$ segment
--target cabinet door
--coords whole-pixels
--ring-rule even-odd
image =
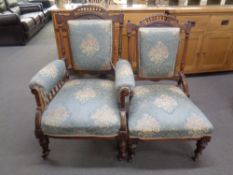
[[[218,32],[214,32],[216,33],[207,33],[204,35],[202,48],[201,57],[199,61],[198,62],[198,69],[202,72],[215,71],[223,69],[225,69],[227,65],[226,64],[227,58],[229,54],[232,42],[232,33]]]
[[[193,32],[198,32],[205,31],[207,26],[208,26],[208,23],[210,19],[210,15],[185,15],[173,14],[176,16],[180,23],[183,23],[189,21],[191,22],[193,26],[191,30]]]
[[[233,43],[232,46],[228,56],[228,59],[227,64],[229,68],[229,70],[233,70]]]
[[[233,70],[233,50],[230,58],[229,56],[229,62],[230,70]]]
[[[195,33],[191,33],[189,38],[188,43],[187,51],[185,59],[185,65],[184,69],[185,73],[193,73],[197,72],[197,61],[200,55],[200,50],[202,39],[202,32],[199,32]],[[182,36],[179,47],[178,58],[176,66],[176,70],[179,70],[179,67],[181,62],[183,50],[184,38],[184,36]]]

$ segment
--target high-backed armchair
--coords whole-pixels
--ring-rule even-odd
[[[57,14],[56,19],[59,23],[59,30],[61,30],[65,45],[66,53],[71,56],[62,60],[56,60],[49,64],[37,73],[30,82],[30,87],[36,98],[37,103],[36,122],[35,134],[39,141],[43,149],[43,158],[46,158],[49,152],[48,143],[49,145],[49,138],[76,139],[103,139],[107,140],[114,139],[118,140],[119,152],[118,158],[122,159],[126,153],[127,131],[126,122],[125,98],[129,93],[129,88],[134,85],[133,74],[130,65],[127,61],[119,59],[115,67],[112,63],[113,52],[120,53],[121,37],[123,18],[123,14],[109,16],[107,12],[104,8],[93,5],[84,5],[64,15]],[[114,73],[114,67],[116,79],[113,81],[94,77],[90,78],[82,78],[75,76],[84,74],[105,75]],[[116,33],[114,28],[118,24],[120,32]]]
[[[211,138],[213,127],[205,115],[201,111],[189,98],[188,84],[184,75],[183,70],[185,62],[187,42],[191,28],[191,24],[188,22],[181,25],[175,17],[165,14],[156,14],[142,20],[138,26],[129,22],[127,25],[127,29],[129,40],[129,45],[137,44],[137,80],[148,80],[157,81],[151,85],[140,85],[133,88],[133,94],[131,100],[129,109],[128,128],[129,132],[128,137],[129,159],[131,159],[135,153],[136,145],[139,141],[152,141],[175,140],[197,140],[197,147],[193,159],[196,160]],[[176,72],[175,66],[180,36],[182,32],[184,35],[184,41],[183,54],[180,69]],[[178,84],[158,83],[159,80],[173,80]],[[136,35],[136,43],[131,38]],[[129,53],[134,53],[129,46]]]

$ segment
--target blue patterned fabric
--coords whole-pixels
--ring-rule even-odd
[[[29,86],[30,86],[31,89],[34,85],[36,85],[43,88],[47,94],[48,93],[52,90],[52,89],[58,82],[58,81],[62,80],[66,73],[66,69],[65,64],[63,60],[55,60],[47,65],[43,68],[34,76],[30,82]]]
[[[114,82],[107,80],[89,79],[85,79],[79,80],[71,80],[65,83],[65,84],[58,93],[48,106],[42,116],[42,121],[41,126],[44,133],[48,135],[59,136],[67,136],[88,135],[92,136],[99,135],[115,135],[118,133],[120,126],[120,120],[119,113],[115,91]]]
[[[139,54],[139,74],[141,77],[148,78],[159,78],[173,76],[175,69],[176,56],[179,42],[179,35],[180,29],[178,28],[140,28],[138,34],[139,40],[138,44]]]
[[[135,81],[133,72],[130,64],[127,60],[119,59],[116,65],[115,72],[115,85],[116,89],[120,88],[121,87],[134,87],[135,85]]]
[[[68,20],[69,31],[69,35],[72,55],[74,68],[78,70],[90,70],[94,71],[105,70],[111,70],[112,48],[112,20]]]
[[[133,89],[134,95],[131,102],[129,110],[129,117],[128,121],[129,129],[129,133],[130,137],[153,138],[183,138],[187,137],[196,138],[204,136],[210,135],[213,129],[212,125],[206,117],[191,101],[183,92],[180,88],[172,85],[150,85],[138,86]]]

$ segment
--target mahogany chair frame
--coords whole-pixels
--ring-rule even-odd
[[[138,31],[140,27],[176,27],[180,28],[180,36],[183,32],[185,36],[184,41],[184,45],[182,55],[181,63],[179,67],[179,71],[174,72],[173,76],[169,77],[153,78],[145,78],[140,76],[139,73],[139,66],[138,49],[136,50],[137,62],[136,79],[139,80],[149,80],[153,81],[168,80],[172,80],[177,82],[177,86],[179,86],[188,97],[190,97],[188,85],[188,83],[186,80],[184,72],[185,61],[187,50],[188,40],[189,38],[192,25],[190,21],[186,21],[188,22],[181,24],[180,25],[178,20],[173,16],[172,16],[167,13],[163,14],[155,14],[151,16],[145,18],[139,22],[139,25],[134,24],[129,21],[128,20],[127,26],[128,46],[129,44],[128,50],[129,56],[128,56],[131,63],[132,63],[131,56],[132,52],[131,48],[132,44],[134,44],[138,45],[138,41],[137,37],[138,35]],[[169,139],[163,138],[140,138],[130,137],[128,133],[128,159],[130,162],[135,154],[136,146],[138,142],[153,141],[161,141],[184,140],[193,140],[197,141],[196,146],[196,148],[194,152],[194,156],[192,157],[194,161],[197,159],[202,152],[202,150],[206,147],[207,143],[211,140],[211,136],[207,136],[194,138],[173,138]],[[132,43],[132,35],[136,35],[136,42]],[[133,94],[131,93],[130,95],[132,99]]]
[[[35,135],[39,142],[42,148],[42,156],[45,160],[49,153],[49,138],[62,139],[87,139],[106,140],[110,140],[117,139],[119,148],[118,152],[118,156],[119,160],[123,159],[126,155],[127,143],[127,128],[125,103],[125,99],[129,94],[129,89],[126,87],[121,88],[118,93],[120,101],[119,107],[120,111],[119,114],[121,123],[118,135],[107,136],[109,135],[103,136],[77,136],[73,137],[57,136],[52,136],[44,134],[41,128],[41,121],[42,115],[48,105],[69,78],[69,75],[73,73],[78,74],[88,73],[93,74],[99,74],[103,75],[114,72],[112,67],[112,71],[87,71],[89,70],[82,71],[74,70],[72,60],[67,60],[72,58],[71,50],[69,40],[69,31],[67,23],[68,20],[77,19],[83,20],[87,19],[91,19],[112,20],[114,26],[115,22],[119,24],[119,42],[116,44],[119,44],[118,49],[118,54],[121,55],[121,35],[123,24],[123,14],[121,13],[117,15],[109,16],[106,10],[102,7],[94,5],[84,5],[77,8],[72,11],[65,14],[66,15],[57,14],[56,19],[59,25],[59,30],[61,30],[65,44],[65,50],[71,57],[67,58],[64,58],[68,72],[61,82],[60,80],[57,84],[51,91],[47,96],[41,87],[35,86],[31,88],[32,93],[35,95],[37,107],[36,106],[35,123]],[[116,43],[113,38],[113,48]]]

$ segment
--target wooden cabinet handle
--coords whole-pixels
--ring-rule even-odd
[[[190,21],[193,28],[196,24],[196,21]]]
[[[228,25],[229,24],[229,20],[222,20],[221,23],[222,26]]]

